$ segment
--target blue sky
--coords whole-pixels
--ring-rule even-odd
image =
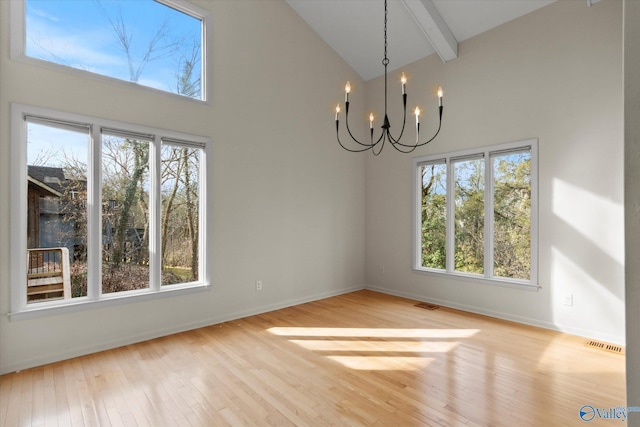
[[[37,124],[28,123],[27,165],[32,165],[36,164],[41,166],[62,167],[65,165],[67,159],[73,159],[86,165],[88,162],[88,155],[89,137],[88,133],[80,133]]]
[[[135,68],[144,63],[143,57],[157,31],[166,22],[166,34],[156,46],[164,46],[177,43],[183,48],[178,51],[158,50],[156,58],[146,62],[137,83],[171,92],[176,92],[176,76],[180,71],[180,66],[184,54],[189,55],[194,42],[200,43],[201,33],[201,24],[199,20],[152,0],[26,0],[27,55],[33,57],[124,80],[131,81],[131,74],[123,48],[110,22],[123,22],[131,41],[131,54]]]

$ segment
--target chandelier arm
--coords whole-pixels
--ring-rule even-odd
[[[428,140],[424,142],[420,143],[416,139],[416,143],[411,145],[398,142],[393,146],[398,145],[399,145],[406,148],[410,148],[415,149],[416,147],[420,147],[425,145],[429,143],[435,139],[439,133],[441,129],[442,123],[442,112],[443,108],[439,106],[439,124],[438,128],[433,136]]]
[[[371,134],[370,136],[371,142],[368,144],[361,142],[353,136],[348,123],[348,112],[349,110],[347,102],[346,109],[346,115],[345,119],[348,133],[352,140],[358,144],[366,148],[359,150],[354,151],[357,152],[365,151],[371,149],[377,145],[383,140],[384,134],[384,129],[380,136],[374,144],[373,139],[373,129],[369,129]],[[344,147],[343,143],[339,144]],[[349,151],[353,151],[355,150],[347,150]],[[338,127],[337,130],[338,132]],[[383,144],[384,146],[384,141]]]
[[[339,137],[339,120],[336,120],[336,134],[337,140],[340,146],[347,151],[352,152],[363,152],[368,150],[372,150],[372,152],[375,152],[374,148],[382,141],[382,145],[377,155],[381,152],[382,148],[384,145],[383,137],[385,136],[383,131],[381,135],[374,144],[373,140],[373,128],[370,131],[371,144],[366,144],[359,141],[349,132],[351,139],[355,142],[364,147],[356,149],[349,148],[343,144]],[[348,128],[348,122],[347,125]]]
[[[373,139],[373,130],[371,127],[370,131],[371,139],[371,143],[370,148],[373,154],[377,156],[381,151],[384,146],[385,138],[384,140],[385,133],[384,128],[380,136],[376,141],[374,144]],[[382,144],[380,146],[380,150],[376,153],[375,148],[378,144]]]
[[[389,131],[384,129],[380,137],[376,143],[376,145],[382,141],[382,142],[378,151],[375,150],[375,146],[372,146],[372,148],[371,150],[374,155],[375,156],[376,156],[380,155],[384,147],[386,137],[384,139],[385,133]]]
[[[360,143],[357,140],[355,141],[362,145],[366,148],[355,149],[349,148],[345,146],[342,142],[339,137],[338,126],[339,128],[339,120],[336,120],[336,132],[337,140],[340,146],[344,149],[349,152],[357,153],[362,152],[369,150],[372,150],[373,146]]]
[[[350,129],[348,121],[348,102],[345,109],[345,117],[346,127],[349,135],[353,141],[362,146],[370,148],[372,144],[368,144],[360,142],[359,140],[354,137]]]
[[[403,124],[400,134],[397,138],[393,138],[390,132],[388,132],[389,141],[393,144],[399,144],[404,145],[399,142],[401,139],[403,135],[405,130],[407,113],[406,107],[407,101],[407,95],[403,93],[403,120],[402,124]]]
[[[399,143],[400,142],[395,143],[391,142],[392,146],[399,152],[403,153],[404,154],[408,154],[412,152],[419,146],[418,144],[414,145],[410,145]]]
[[[372,146],[376,146],[377,145],[381,142],[382,142],[382,146],[384,146],[384,137],[385,133],[384,128],[380,136],[375,143],[372,143]],[[371,130],[371,134],[373,134],[373,130]]]
[[[433,137],[426,141],[418,144],[417,143],[416,147],[420,147],[425,145],[429,143],[435,139],[439,133],[441,129],[441,126],[442,122],[440,121],[438,128],[436,132],[433,136]]]
[[[413,146],[402,144],[394,140],[389,133],[387,128],[387,138],[389,141],[392,147],[397,151],[404,154],[408,154],[414,151],[417,147],[417,145]],[[376,155],[380,154],[381,149],[380,151]]]
[[[441,129],[442,123],[443,105],[439,106],[439,124],[438,128],[436,132],[431,139],[428,140],[422,143],[417,144],[417,146],[423,146],[429,143],[435,139],[439,133]]]

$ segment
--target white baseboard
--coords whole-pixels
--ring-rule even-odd
[[[18,371],[73,358],[149,340],[169,335],[238,319],[323,299],[365,289],[365,285],[354,287],[329,291],[261,306],[253,307],[249,309],[207,318],[200,321],[184,323],[167,328],[154,330],[92,345],[82,345],[69,348],[62,352],[52,354],[40,355],[3,366],[0,375]]]
[[[564,325],[532,318],[491,310],[481,307],[457,303],[457,302],[428,297],[421,295],[385,288],[373,286],[367,286],[366,289],[373,291],[406,298],[421,301],[425,301],[437,304],[442,306],[491,317],[556,331],[614,344],[625,346],[625,336],[612,335],[584,329],[568,325]]]

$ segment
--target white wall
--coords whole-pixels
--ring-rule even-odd
[[[197,1],[213,13],[212,106],[207,106],[89,78],[79,77],[9,60],[9,2],[0,1],[0,202],[0,374],[127,343],[357,289],[364,287],[364,198],[365,158],[347,155],[336,145],[334,133],[333,106],[341,99],[344,80],[365,84],[283,1]],[[209,206],[213,211],[208,262],[213,267],[211,291],[184,296],[29,320],[9,320],[9,228],[9,161],[11,146],[9,122],[11,101],[196,134],[210,137],[214,141]],[[256,279],[264,280],[264,290],[257,293],[254,289]]]
[[[367,159],[366,281],[369,286],[378,290],[618,343],[624,343],[623,117],[622,106],[622,1],[604,0],[590,8],[582,1],[560,1],[459,44],[459,59],[444,64],[434,55],[404,68],[408,78],[409,108],[421,103],[433,123],[437,114],[435,92],[439,84],[445,89],[444,126],[440,136],[429,145],[415,152],[415,156],[458,150],[532,138],[539,138],[539,283],[542,288],[536,292],[493,286],[412,272],[412,179],[411,156],[394,153],[390,146],[380,157]],[[390,75],[391,126],[400,119],[399,75]],[[383,89],[381,78],[367,83],[369,108],[380,113]],[[573,294],[574,307],[562,306],[564,294]]]
[[[640,406],[640,404],[640,333],[640,266],[637,261],[640,257],[640,188],[637,184],[640,180],[640,36],[640,2],[625,0],[624,5],[624,84],[625,146],[625,213],[626,285],[625,289],[626,309],[626,338],[627,406]],[[629,413],[628,426],[636,427],[640,426],[640,412]]]
[[[540,292],[531,292],[428,276],[411,271],[411,156],[396,154],[388,146],[382,156],[350,155],[335,146],[333,107],[342,97],[346,78],[361,87],[365,84],[315,35],[283,1],[197,1],[214,14],[212,106],[167,98],[144,90],[131,92],[117,85],[66,74],[9,60],[8,2],[0,1],[0,200],[9,200],[10,102],[17,102],[204,135],[214,140],[211,207],[213,211],[210,262],[213,267],[213,288],[209,292],[33,320],[9,321],[9,205],[0,201],[0,374],[6,372],[363,287],[384,291],[616,342],[624,342],[622,55],[622,5],[618,0],[604,0],[588,9],[583,1],[560,1],[460,44],[460,59],[443,65],[435,55],[407,67],[410,106],[420,102],[432,120],[435,114],[435,86],[442,85],[446,90],[444,131],[431,145],[416,152],[416,156],[531,138],[540,140]],[[380,112],[382,80],[366,83],[368,107]],[[352,117],[364,117],[362,92],[352,93]],[[574,294],[574,308],[560,305],[564,293]],[[390,98],[392,126],[398,114],[397,98]],[[263,279],[265,291],[254,292],[254,280]]]

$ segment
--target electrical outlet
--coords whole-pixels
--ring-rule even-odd
[[[385,275],[385,268],[386,267],[382,266],[380,268],[380,275],[383,276]]]
[[[570,307],[573,306],[573,295],[571,294],[565,294],[563,298],[563,305],[566,306]]]
[[[257,280],[255,284],[256,290],[257,291],[262,291],[263,285],[263,284],[262,280]]]

